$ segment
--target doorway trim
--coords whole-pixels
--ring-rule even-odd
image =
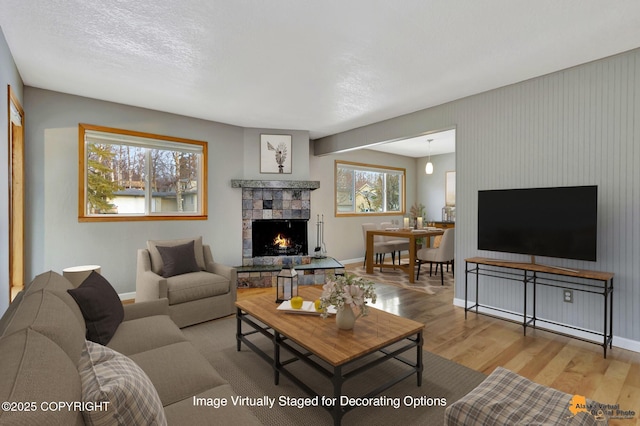
[[[9,84],[8,87],[8,132],[9,200],[8,206],[9,224],[9,300],[11,301],[24,286],[25,274],[24,230],[25,224],[24,193],[24,124],[25,120],[24,111],[18,99]]]

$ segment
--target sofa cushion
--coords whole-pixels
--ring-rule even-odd
[[[168,315],[158,315],[122,322],[116,333],[107,346],[127,356],[133,354],[148,351],[163,346],[169,345],[175,343],[187,341],[184,335]]]
[[[157,245],[156,247],[160,254],[163,264],[163,271],[162,276],[166,278],[186,273],[200,271],[201,269],[196,262],[194,248],[194,241],[191,241],[185,244],[173,246],[165,246]]]
[[[5,331],[11,322],[14,316],[17,311],[22,299],[24,296],[24,291],[20,291],[16,296],[9,306],[7,310],[4,314],[0,319],[0,337],[2,337]]]
[[[85,327],[84,322],[73,311],[68,302],[75,305],[72,298],[66,293],[51,292],[40,288],[37,292],[27,292],[19,303],[6,327],[4,335],[7,336],[18,331],[29,328],[40,333],[55,342],[69,357],[73,362],[77,364],[84,343]],[[75,310],[80,311],[76,305]],[[64,298],[70,299],[65,302]]]
[[[194,241],[194,251],[197,264],[203,271],[206,267],[204,258],[202,242],[202,237],[196,237],[198,238],[193,238],[170,240],[151,240],[147,241],[147,249],[148,249],[151,261],[151,268],[154,273],[162,276],[163,272],[163,264],[161,256],[156,246],[160,245],[165,247],[185,244],[191,241]]]
[[[130,358],[144,370],[151,380],[157,391],[164,406],[177,402],[214,387],[227,383],[197,349],[189,342],[180,342],[140,353],[131,355]]]
[[[107,280],[101,275],[93,271],[78,288],[66,290],[74,298],[81,310],[86,323],[86,335],[87,339],[100,344],[105,345],[109,342],[124,317],[124,310],[120,299],[116,292]]]
[[[167,425],[166,419],[160,399],[153,385],[143,370],[127,357],[111,349],[87,340],[78,368],[82,384],[82,401],[96,403],[106,403],[107,410],[92,410],[82,411],[87,425],[141,425]]]
[[[30,283],[26,285],[23,291],[18,294],[23,293],[24,297],[38,292],[42,290],[48,291],[59,295],[60,299],[67,304],[80,323],[84,324],[84,319],[80,310],[75,301],[65,292],[69,289],[74,288],[68,280],[61,275],[52,271],[48,271],[37,276]],[[12,304],[17,303],[19,304],[19,299],[16,297]],[[0,330],[0,335],[3,333]]]
[[[172,305],[205,298],[227,293],[229,292],[229,280],[222,276],[204,271],[199,271],[167,278],[167,284],[169,305]]]
[[[74,287],[65,277],[53,271],[48,271],[37,276],[30,283],[26,285],[24,290],[27,295],[45,289],[52,291],[65,291]]]
[[[503,367],[497,367],[484,381],[462,398],[445,408],[445,425],[452,426],[491,425],[547,425],[570,424],[591,425],[595,426],[602,423],[596,420],[592,413],[584,409],[574,412],[570,411],[574,396],[563,392],[531,381]],[[582,402],[591,407],[592,402],[582,397]]]
[[[81,384],[76,365],[56,343],[33,329],[26,328],[0,339],[0,401],[35,403],[35,410],[27,410],[14,411],[0,410],[0,425],[80,425],[84,424],[80,410],[64,409],[57,409],[55,403],[59,401],[78,402],[82,400]]]

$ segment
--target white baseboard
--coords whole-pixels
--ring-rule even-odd
[[[127,292],[129,293],[124,293],[118,294],[120,300],[135,300],[135,297],[136,293],[134,292]]]
[[[551,324],[545,324],[542,326],[546,329],[566,334],[574,335],[580,338],[590,340],[594,340],[594,335],[586,332],[565,327],[561,325]],[[612,346],[640,353],[640,342],[625,338],[620,337],[613,335]],[[522,314],[497,311],[480,307],[478,309],[479,312],[489,313],[494,316],[522,323]],[[453,303],[456,306],[463,308],[465,307],[465,303],[464,299],[454,298]]]
[[[337,261],[344,265],[349,264],[356,263],[360,263],[364,262],[364,257],[360,257],[360,258],[351,259],[343,260],[339,260]]]

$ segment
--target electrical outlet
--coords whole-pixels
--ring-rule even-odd
[[[567,303],[573,303],[573,291],[568,289],[563,289],[563,301]]]

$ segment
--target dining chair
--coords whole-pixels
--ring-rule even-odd
[[[392,253],[392,261],[394,260],[395,246],[384,241],[384,237],[375,235],[374,238],[374,248],[375,262],[380,264],[384,263],[386,253]],[[366,265],[367,251],[366,253],[367,245],[367,231],[379,229],[377,225],[373,223],[363,223],[362,227],[365,252],[363,267],[367,266]],[[380,269],[382,270],[382,266]]]
[[[389,237],[383,237],[385,243],[393,244],[392,261],[395,265],[395,254],[397,251],[398,257],[398,265],[402,264],[401,263],[401,251],[409,251],[409,240],[405,238]],[[379,225],[381,229],[393,228],[394,226],[392,222],[383,222]]]
[[[444,264],[452,264],[452,272],[454,275],[454,260],[455,252],[454,248],[455,232],[455,228],[451,228],[445,230],[438,248],[423,248],[417,251],[416,257],[418,261],[417,279],[419,278],[421,263],[430,263],[430,277],[432,274],[432,269],[434,262],[436,265],[436,273],[437,275],[438,266],[440,266],[441,276],[441,285],[444,285]]]

